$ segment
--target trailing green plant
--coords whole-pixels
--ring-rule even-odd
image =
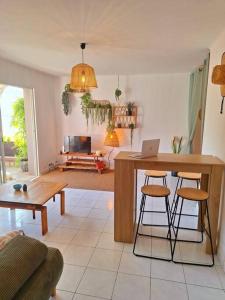
[[[66,116],[67,114],[68,116],[70,109],[70,93],[74,91],[71,89],[69,84],[67,84],[66,83],[65,88],[62,94],[62,100],[63,110]]]
[[[19,98],[14,102],[12,107],[13,111],[11,122],[11,126],[15,128],[16,132],[14,136],[14,142],[17,152],[16,156],[17,158],[17,163],[22,160],[27,160],[27,140],[26,136],[25,117],[24,100],[23,98]]]
[[[100,125],[107,121],[109,125],[112,120],[112,107],[110,103],[97,101],[92,100],[92,95],[88,92],[81,96],[81,102],[82,112],[85,116],[87,123],[87,127],[89,123],[89,119],[91,119],[92,124],[95,124]]]
[[[134,123],[130,123],[129,125],[130,131],[130,135],[131,147],[132,149],[133,141],[133,133],[135,128],[135,124]]]

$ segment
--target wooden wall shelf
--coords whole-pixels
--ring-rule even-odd
[[[113,109],[112,114],[112,118],[115,125],[115,128],[129,129],[132,123],[133,124],[135,129],[137,126],[137,106],[133,106],[131,115],[128,114],[127,106],[114,106]]]

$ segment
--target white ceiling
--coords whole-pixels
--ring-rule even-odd
[[[225,0],[0,0],[0,56],[4,57],[29,66],[54,74],[66,75],[70,73],[71,67],[81,61],[81,56],[79,44],[84,41],[89,43],[85,52],[85,62],[91,64],[95,69],[97,74],[126,74],[183,72],[190,71],[201,63],[207,52],[207,49],[225,27]]]

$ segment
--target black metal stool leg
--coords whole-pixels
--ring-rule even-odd
[[[200,217],[201,223],[201,242],[203,241],[203,237],[204,229],[210,240],[211,252],[212,260],[212,264],[206,264],[189,262],[179,261],[174,260],[174,255],[177,241],[186,242],[199,243],[199,241],[181,240],[178,239],[179,228],[180,229],[182,229],[182,227],[180,227],[180,219],[181,219],[183,203],[184,199],[182,198],[181,208],[179,213],[178,224],[176,228],[175,238],[174,243],[172,254],[174,264],[175,263],[182,264],[199,266],[203,266],[212,267],[214,264],[214,254],[213,250],[212,239],[210,223],[208,208],[207,200],[205,201],[206,203],[206,209],[209,232],[204,228],[203,220],[202,200],[200,203],[200,207],[201,219]]]
[[[180,177],[178,177],[178,178],[175,190],[172,203],[171,206],[171,211],[173,211],[173,207],[175,203],[176,195],[178,187],[180,181]]]
[[[214,266],[214,253],[212,239],[211,229],[210,220],[208,208],[208,202],[206,199],[206,204],[207,220],[208,220],[209,234],[206,230],[207,235],[208,234],[210,241],[211,248],[212,264],[209,266]]]
[[[184,199],[182,197],[182,199],[179,215],[178,220],[178,224],[175,232],[175,236],[173,248],[172,253],[172,260],[174,261],[173,259],[175,251],[177,240],[178,235],[179,231],[179,227],[180,223],[182,210],[183,206]],[[178,195],[177,202],[179,202],[179,197]]]

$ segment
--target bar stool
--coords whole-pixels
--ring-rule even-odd
[[[179,263],[191,265],[206,266],[210,266],[210,267],[214,265],[214,257],[211,231],[209,214],[208,207],[208,193],[200,189],[194,188],[181,188],[177,190],[177,198],[176,200],[174,213],[176,215],[179,202],[179,199],[182,198],[180,209],[178,215],[178,223],[174,231],[175,235],[174,242],[172,253],[172,257],[174,257],[175,250],[177,241],[183,242],[202,243],[203,241],[203,236],[204,230],[209,237],[211,248],[212,264],[207,264],[195,263],[172,260],[176,263]],[[180,221],[181,219],[184,200],[189,201],[195,201],[199,203],[200,210],[201,230],[201,241],[185,240],[178,240],[178,237],[179,229],[181,229],[180,225]],[[208,225],[208,229],[207,231],[204,225],[203,205],[205,206],[206,210]],[[194,229],[192,230],[198,231],[198,229]]]
[[[171,231],[170,210],[169,204],[169,200],[168,196],[170,195],[170,191],[167,187],[160,185],[145,185],[141,187],[142,197],[140,207],[140,211],[139,215],[137,228],[135,238],[133,249],[133,254],[140,257],[151,258],[160,260],[171,261],[172,259],[172,250]],[[140,224],[144,214],[146,212],[144,209],[147,196],[149,197],[164,198],[165,198],[165,204],[167,216],[168,225],[164,225],[144,224],[147,226],[160,226],[162,227],[167,226],[168,228],[168,233],[166,237],[162,237],[154,235],[140,233],[139,230]],[[144,255],[139,254],[135,252],[136,245],[137,239],[139,235],[142,236],[153,237],[158,238],[165,239],[169,240],[170,244],[170,247],[171,257],[167,259],[168,258],[163,258]]]
[[[178,172],[177,174],[178,178],[175,191],[171,207],[171,211],[173,211],[174,206],[177,192],[178,187],[181,188],[183,183],[183,180],[196,181],[196,186],[199,190],[200,187],[201,173],[182,172],[181,172]],[[197,217],[199,215],[193,214],[188,214],[184,213],[181,215]]]
[[[147,170],[144,172],[145,178],[145,183],[143,184],[148,185],[149,183],[149,179],[152,178],[162,178],[163,180],[163,185],[166,186],[167,186],[166,178],[167,174],[165,171],[151,170]]]
[[[163,181],[163,185],[167,187],[167,183],[166,179],[167,173],[165,171],[151,170],[147,170],[144,172],[145,178],[144,186],[149,184],[149,179],[151,178],[160,179],[160,177]],[[166,213],[166,210],[162,211],[156,210],[145,210],[145,212],[154,213]],[[143,217],[142,215],[141,224],[145,226],[147,225],[143,223]]]

